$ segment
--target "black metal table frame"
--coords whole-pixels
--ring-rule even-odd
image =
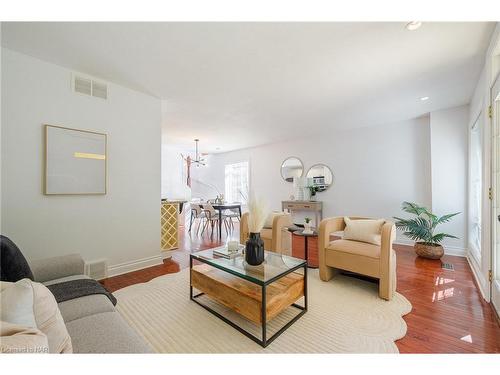
[[[271,343],[303,315],[307,312],[308,305],[307,286],[307,261],[298,265],[275,277],[265,282],[256,282],[248,280],[234,271],[211,263],[199,258],[193,258],[192,253],[190,256],[190,300],[193,301],[217,317],[260,345],[265,348]],[[239,326],[213,309],[197,300],[197,298],[205,294],[203,292],[193,295],[192,277],[193,259],[202,263],[206,263],[214,267],[255,284],[260,285],[262,294],[261,307],[261,318],[262,340]],[[267,338],[266,293],[266,287],[272,283],[289,274],[301,268],[304,268],[304,307],[294,303],[291,305],[301,311],[282,327],[273,335],[269,338]]]

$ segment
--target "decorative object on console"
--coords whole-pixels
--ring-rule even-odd
[[[444,215],[440,217],[436,216],[426,208],[415,203],[407,202],[403,202],[401,210],[417,216],[410,219],[405,219],[394,216],[396,227],[402,230],[404,235],[415,241],[414,249],[417,255],[424,258],[435,259],[440,259],[444,254],[444,250],[440,243],[446,238],[459,238],[450,234],[442,233],[434,234],[436,227],[440,224],[448,222],[455,216],[461,213],[460,212]]]
[[[264,243],[260,236],[260,233],[264,226],[268,215],[268,211],[266,205],[262,200],[258,199],[252,194],[249,201],[248,206],[249,213],[248,218],[248,223],[249,237],[246,243],[245,259],[248,264],[253,265],[260,265],[264,260]]]
[[[285,159],[281,165],[281,175],[283,179],[287,182],[294,182],[294,179],[302,177],[304,169],[302,161],[296,157],[289,157]]]
[[[295,194],[296,200],[303,201],[309,200],[305,198],[305,179],[302,177],[294,177],[293,180],[293,187]]]
[[[44,195],[89,195],[106,194],[107,184],[107,168],[106,164],[107,152],[107,135],[100,133],[49,125],[44,125],[45,143],[45,150]]]
[[[307,185],[311,192],[311,195],[313,195],[317,192],[321,192],[327,190],[333,183],[333,174],[330,168],[323,164],[316,164],[310,167],[306,175],[308,181],[311,181]],[[313,187],[314,189],[314,194],[313,193]]]
[[[313,232],[311,228],[311,218],[307,217],[304,219],[305,225],[304,223],[304,228],[303,233],[306,234],[312,234]]]
[[[319,190],[318,191],[318,187],[314,186],[310,186],[308,187],[310,191],[310,199],[311,201],[315,201],[316,199],[316,194]]]

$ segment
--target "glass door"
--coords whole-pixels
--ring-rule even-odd
[[[475,259],[477,264],[481,265],[481,250],[482,252],[481,242],[482,238],[481,233],[482,227],[481,223],[482,219],[483,179],[483,149],[482,145],[483,133],[482,129],[483,127],[482,114],[481,112],[470,129],[469,134],[470,141],[469,146],[469,205],[468,236],[470,252]]]
[[[498,314],[500,311],[500,78],[497,79],[492,89],[491,101],[492,119],[492,147],[491,170],[492,174],[491,178],[492,184],[490,194],[491,194],[492,222],[492,255],[491,270],[492,274],[491,281],[491,301]]]

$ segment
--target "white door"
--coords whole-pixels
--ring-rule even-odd
[[[496,81],[492,89],[491,96],[492,122],[492,151],[491,168],[492,174],[491,178],[492,188],[491,192],[492,196],[491,204],[492,212],[491,224],[492,232],[492,249],[491,268],[492,272],[491,291],[491,300],[498,314],[500,314],[500,75]]]

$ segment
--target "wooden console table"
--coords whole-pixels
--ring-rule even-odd
[[[295,200],[297,201],[282,201],[282,210],[287,209],[293,215],[293,211],[308,211],[312,212],[315,217],[315,226],[318,227],[323,217],[322,205],[322,201],[301,201]]]

